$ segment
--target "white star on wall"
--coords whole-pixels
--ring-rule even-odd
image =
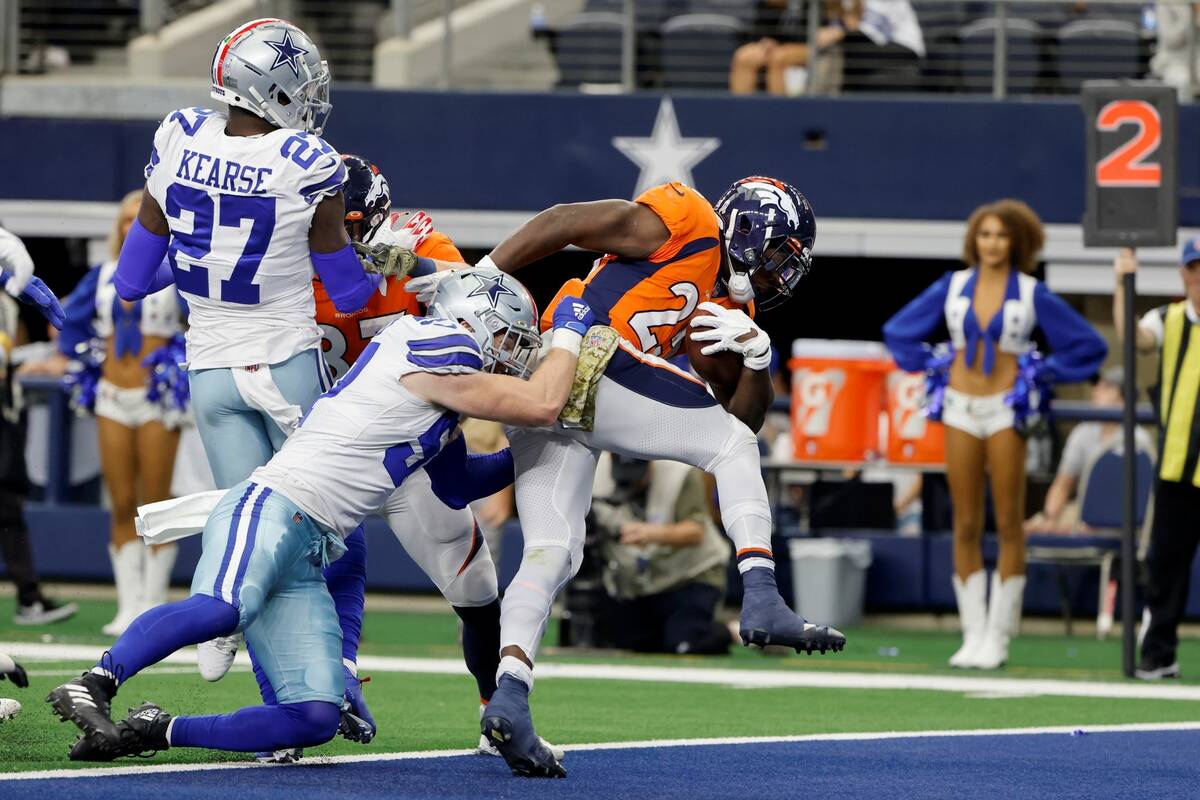
[[[711,137],[682,138],[672,100],[664,97],[660,104],[651,134],[648,138],[620,136],[612,138],[612,145],[637,165],[641,170],[635,191],[634,198],[648,189],[666,182],[677,181],[693,186],[692,168],[721,146],[720,138]]]

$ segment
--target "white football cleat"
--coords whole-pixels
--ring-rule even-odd
[[[21,705],[17,700],[5,698],[0,698],[0,722],[11,720],[19,714],[21,710]]]
[[[229,670],[240,647],[245,642],[240,632],[228,637],[218,637],[197,645],[198,659],[198,669],[201,677],[207,681],[214,682],[220,680]]]

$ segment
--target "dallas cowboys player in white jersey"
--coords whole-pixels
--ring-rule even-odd
[[[517,280],[496,270],[476,269],[461,272],[439,285],[427,318],[401,317],[370,342],[351,370],[313,407],[300,428],[269,463],[228,491],[204,527],[202,552],[188,600],[154,608],[137,619],[89,673],[54,690],[48,699],[60,717],[74,721],[85,733],[70,752],[73,760],[102,760],[183,746],[240,751],[265,751],[324,743],[337,733],[343,685],[338,619],[320,569],[344,550],[342,538],[383,507],[406,479],[435,457],[457,428],[460,413],[519,426],[553,424],[570,393],[582,338],[594,317],[581,298],[565,297],[554,315],[549,351],[530,378],[531,364],[541,346],[533,300]],[[230,715],[173,718],[151,703],[133,709],[129,717],[115,726],[109,716],[112,697],[123,682],[182,646],[242,630],[270,680],[278,704],[244,708]]]
[[[229,105],[228,114],[201,108],[180,109],[167,115],[156,131],[140,210],[121,253],[114,282],[122,299],[135,300],[174,281],[190,307],[187,354],[195,419],[217,484],[224,489],[246,478],[252,470],[268,461],[329,382],[320,350],[321,333],[315,322],[311,277],[315,267],[338,310],[350,313],[364,306],[379,279],[365,274],[344,230],[343,160],[320,136],[332,108],[327,100],[331,74],[313,42],[296,25],[277,19],[258,19],[239,26],[217,46],[212,65],[212,97]]]
[[[194,416],[218,488],[230,488],[268,461],[330,382],[321,350],[311,280],[314,267],[338,311],[353,312],[364,306],[380,280],[364,273],[345,232],[342,187],[346,173],[340,156],[320,137],[333,106],[327,101],[331,75],[312,40],[297,27],[280,19],[259,19],[238,26],[217,45],[211,67],[212,97],[228,105],[228,114],[201,108],[180,109],[167,115],[155,133],[141,206],[123,248],[113,281],[121,298],[133,301],[174,282],[190,306],[187,354]],[[201,645],[201,663],[231,657],[235,644],[222,640]],[[363,534],[357,531],[346,543],[356,558],[366,550]]]

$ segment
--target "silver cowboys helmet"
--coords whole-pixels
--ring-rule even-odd
[[[227,35],[217,47],[212,64],[212,99],[246,110],[281,128],[297,129],[321,135],[332,108],[329,102],[330,73],[317,48],[308,35],[291,23],[280,19],[266,18],[245,23]]]
[[[531,374],[542,341],[537,329],[538,309],[527,289],[516,279],[494,268],[476,267],[454,272],[441,281],[428,307],[429,314],[459,322],[467,328],[482,351],[485,371],[503,373],[525,378]]]

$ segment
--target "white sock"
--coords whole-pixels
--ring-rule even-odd
[[[497,683],[502,675],[507,674],[514,676],[526,684],[530,691],[532,691],[534,680],[532,668],[523,661],[513,656],[505,656],[501,658],[497,671]]]
[[[172,734],[173,728],[177,719],[176,717],[172,717],[168,724],[168,727],[166,733],[166,738],[168,745],[172,744]]]

